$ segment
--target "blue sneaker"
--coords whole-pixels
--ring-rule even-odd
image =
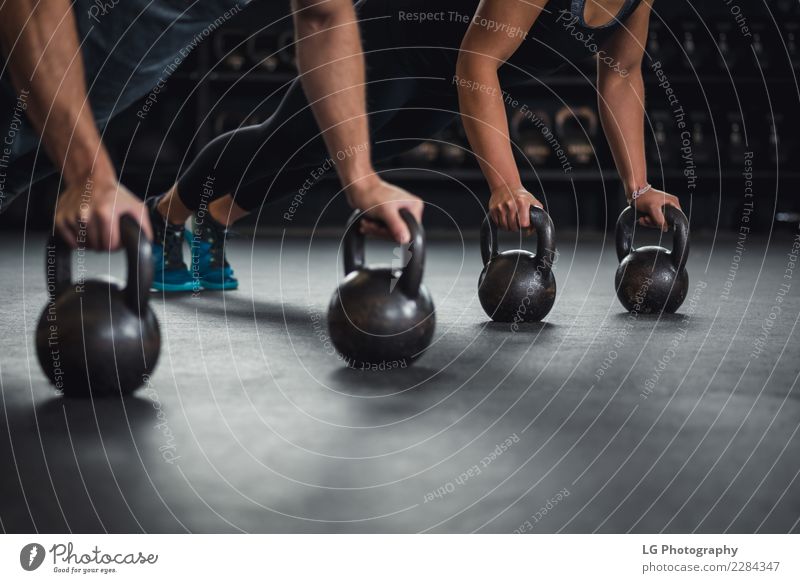
[[[183,225],[172,225],[159,213],[156,207],[161,197],[154,197],[147,200],[145,204],[148,208],[150,220],[153,230],[152,254],[154,263],[154,274],[152,288],[157,291],[172,292],[192,292],[195,288],[195,283],[192,276],[183,260],[183,248],[185,228]]]
[[[227,239],[231,234],[228,228],[216,221],[206,212],[202,218],[194,217],[193,222],[193,234],[185,234],[192,253],[192,275],[205,290],[223,291],[237,290],[240,282],[235,278],[233,270],[227,261],[225,255],[225,244]]]

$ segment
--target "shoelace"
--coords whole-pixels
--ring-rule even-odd
[[[170,267],[185,265],[183,261],[183,252],[182,248],[184,240],[184,232],[183,228],[173,228],[167,225],[162,240],[164,244],[164,254],[165,264]]]
[[[219,226],[208,221],[200,227],[203,240],[210,244],[209,255],[210,253],[210,261],[212,265],[220,265],[224,267],[229,266],[224,253],[225,245],[226,240],[237,236],[235,232],[227,228]]]

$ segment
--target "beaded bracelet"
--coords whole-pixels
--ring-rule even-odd
[[[653,187],[649,183],[635,190],[634,190],[631,197],[631,201],[635,201],[637,199],[641,196],[650,191]]]

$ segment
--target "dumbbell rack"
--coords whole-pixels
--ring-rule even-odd
[[[684,0],[656,7],[648,49],[650,57],[661,60],[671,86],[686,111],[697,178],[692,188],[686,175],[687,166],[680,156],[680,137],[664,91],[646,58],[645,69],[648,100],[647,128],[650,181],[680,196],[695,228],[736,229],[743,196],[744,149],[753,152],[753,175],[757,189],[770,202],[759,205],[753,224],[768,225],[777,211],[797,212],[800,206],[793,194],[800,181],[800,158],[794,145],[799,105],[795,69],[800,63],[800,9],[797,1],[782,0],[772,3],[773,15],[750,3],[740,5],[752,36],[745,37],[726,3],[689,3]],[[169,82],[163,100],[145,122],[124,115],[106,133],[131,187],[150,193],[162,191],[173,181],[180,168],[208,141],[223,131],[265,119],[293,78],[290,22],[253,33],[256,24],[273,20],[255,17],[257,2],[201,45]],[[553,158],[537,166],[521,157],[522,177],[529,189],[545,201],[558,225],[608,229],[624,199],[605,139],[599,129],[591,137],[590,157],[582,163],[572,160],[572,170],[566,174]],[[472,158],[456,151],[467,146],[460,128],[451,128],[436,140],[457,145],[453,148],[435,143],[423,144],[418,150],[383,164],[393,179],[454,214],[454,220],[469,222],[479,218],[480,204],[452,204],[467,197],[485,201],[486,193],[483,178]],[[533,109],[545,110],[552,119],[560,109],[596,108],[593,65],[589,63],[517,89],[514,95]],[[309,198],[305,215],[309,220],[338,189],[335,180],[322,180],[316,196]],[[259,220],[265,226],[281,226],[280,212],[263,212]],[[330,224],[342,223],[344,209],[329,216]],[[133,142],[130,138],[131,128],[137,129]],[[559,136],[563,143],[572,138]]]

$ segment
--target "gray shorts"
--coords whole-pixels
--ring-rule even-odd
[[[242,10],[249,0],[95,0],[76,0],[73,4],[81,41],[90,103],[99,128],[103,129],[108,120],[161,84],[210,34]],[[23,93],[18,96],[9,81],[5,63],[2,63],[0,82],[0,213],[13,199],[33,183],[54,171],[40,143],[40,138],[27,121],[25,113],[30,96]]]

